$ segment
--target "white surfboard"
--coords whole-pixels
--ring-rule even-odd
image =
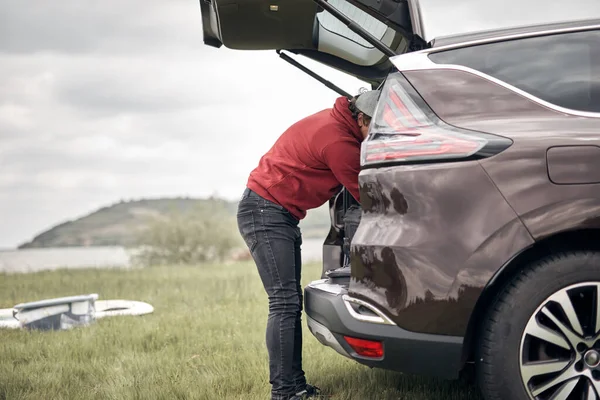
[[[137,316],[149,314],[154,312],[154,307],[148,303],[130,300],[116,299],[118,300],[96,300],[94,306],[94,318],[99,319],[107,317],[120,316]],[[17,329],[22,328],[22,322],[15,318],[15,315],[19,309],[16,305],[14,308],[0,309],[0,329]],[[51,304],[55,301],[62,301],[66,298],[60,298],[58,299],[49,299],[27,304]]]

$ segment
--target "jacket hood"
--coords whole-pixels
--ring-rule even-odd
[[[333,107],[332,112],[332,116],[338,121],[347,127],[350,133],[360,142],[364,140],[357,122],[352,116],[352,114],[349,108],[350,102],[346,97],[339,97],[336,101]]]

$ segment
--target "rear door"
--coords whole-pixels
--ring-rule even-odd
[[[243,50],[287,50],[293,53],[300,54],[374,84],[383,81],[392,66],[387,57],[377,49],[328,12],[322,9],[313,0],[200,0],[205,45]],[[414,0],[329,0],[328,3],[336,8],[379,40],[399,54],[407,52],[418,38],[418,32],[413,31],[413,26],[419,26]]]

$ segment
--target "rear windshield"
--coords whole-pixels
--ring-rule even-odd
[[[592,112],[600,112],[600,31],[585,31],[514,40],[475,46],[431,54],[430,58],[434,63],[462,65],[479,71],[501,80],[546,101],[569,109]]]

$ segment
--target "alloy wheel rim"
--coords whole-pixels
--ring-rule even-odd
[[[600,400],[600,282],[585,282],[561,289],[546,299],[531,316],[523,333],[520,349],[520,372],[523,384],[532,400]]]

